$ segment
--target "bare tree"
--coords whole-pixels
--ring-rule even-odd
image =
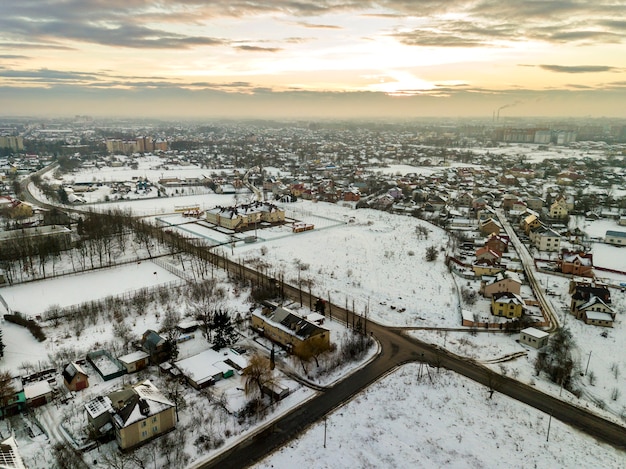
[[[257,395],[264,396],[264,387],[275,383],[276,379],[270,365],[270,360],[255,352],[250,358],[248,366],[244,371],[243,374],[245,380],[244,389],[245,394],[254,396]]]
[[[2,410],[2,414],[4,417],[4,410],[13,399],[14,399],[16,391],[13,384],[13,379],[10,372],[6,371],[0,371],[0,410]]]

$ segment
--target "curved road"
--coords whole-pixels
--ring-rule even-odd
[[[379,356],[363,368],[277,420],[273,424],[245,440],[203,463],[195,463],[194,468],[215,468],[224,466],[241,468],[251,466],[295,437],[311,425],[401,364],[416,361],[423,361],[437,367],[443,367],[463,375],[494,390],[527,404],[618,448],[626,450],[626,429],[588,411],[550,396],[532,387],[498,374],[478,363],[451,353],[447,351],[372,322],[368,321],[367,328],[381,344],[381,351]],[[344,308],[333,306],[339,317],[347,317]]]

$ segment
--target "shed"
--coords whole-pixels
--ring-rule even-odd
[[[547,332],[531,327],[523,329],[520,333],[519,343],[535,348],[539,349],[543,347],[548,344],[549,335]]]
[[[52,393],[53,391],[48,381],[39,381],[24,386],[24,391],[27,407],[37,407],[46,404],[52,400]]]
[[[145,368],[149,365],[150,355],[146,352],[140,350],[120,357],[118,357],[119,362],[123,365],[127,373],[133,373],[141,370]]]

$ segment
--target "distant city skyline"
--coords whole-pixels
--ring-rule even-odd
[[[549,117],[626,117],[626,1],[583,2],[575,0],[513,2],[485,0],[418,1],[282,0],[255,2],[239,0],[176,0],[161,2],[145,0],[26,0],[4,3],[0,20],[0,115],[72,115],[160,117],[337,118],[470,117],[544,116]]]

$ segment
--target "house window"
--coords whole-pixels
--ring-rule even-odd
[[[157,421],[157,417],[155,415],[152,419],[152,421],[153,423]]]
[[[146,431],[142,431],[141,436],[142,440],[143,438],[147,438],[148,434],[148,432]]]
[[[141,425],[142,427],[146,427],[147,423],[145,420],[143,421],[142,421]]]
[[[152,431],[154,433],[158,433],[158,426],[153,426]]]

